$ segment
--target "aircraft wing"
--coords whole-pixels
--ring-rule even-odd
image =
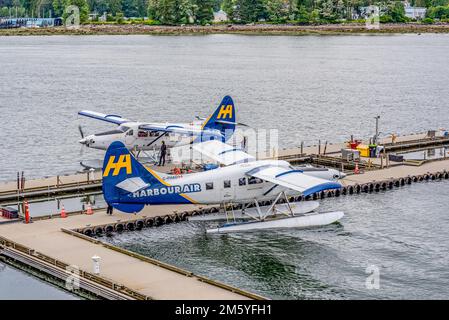
[[[314,177],[305,174],[300,170],[296,170],[288,168],[269,165],[265,165],[253,169],[247,172],[247,175],[261,179],[299,192],[305,196],[324,190],[335,189],[341,188],[341,184],[334,182]]]
[[[78,114],[87,117],[95,119],[112,123],[119,125],[120,125],[126,122],[131,122],[133,121],[120,117],[122,116],[110,114],[109,115],[97,112],[87,110],[83,110],[78,112]]]
[[[152,124],[151,124],[144,124],[139,126],[139,129],[144,130],[152,131],[156,131],[166,133],[173,133],[181,135],[194,136],[198,136],[202,134],[203,130],[199,129],[189,128],[185,128],[181,126],[175,125]]]
[[[193,145],[193,148],[197,151],[210,158],[218,162],[227,166],[230,165],[243,162],[251,162],[256,159],[242,150],[229,145],[224,143],[217,140],[211,140],[209,141],[203,142]]]

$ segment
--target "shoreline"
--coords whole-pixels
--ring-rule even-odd
[[[449,33],[449,23],[428,25],[415,23],[401,24],[381,24],[379,29],[366,29],[365,24],[349,23],[347,24],[305,25],[277,25],[263,24],[247,25],[225,24],[206,26],[191,25],[185,26],[163,26],[136,24],[90,24],[82,25],[77,29],[73,29],[62,27],[36,28],[0,29],[0,36],[66,35],[193,35],[226,34],[261,35],[334,35],[357,34],[394,34]]]

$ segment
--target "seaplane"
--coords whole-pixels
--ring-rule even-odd
[[[78,142],[86,147],[103,150],[107,150],[111,143],[115,141],[120,141],[138,157],[141,151],[159,150],[163,140],[168,148],[190,144],[208,140],[215,139],[225,142],[233,135],[236,125],[236,115],[234,103],[230,96],[225,96],[216,110],[207,118],[203,118],[197,117],[197,120],[190,123],[153,123],[133,121],[114,114],[105,114],[93,111],[83,110],[78,112],[79,115],[94,119],[111,123],[117,125],[115,129],[86,136],[85,135],[81,126],[78,127],[82,138]]]
[[[341,211],[321,213],[312,212],[316,209],[316,204],[308,204],[304,201],[289,201],[292,196],[302,195],[307,196],[320,191],[340,188],[341,184],[337,180],[345,176],[341,172],[331,169],[320,170],[311,168],[304,170],[297,168],[282,160],[259,160],[244,151],[217,140],[211,140],[194,144],[190,147],[221,164],[218,168],[212,170],[176,175],[157,172],[143,165],[133,156],[122,142],[118,141],[111,144],[106,152],[103,167],[103,192],[106,202],[118,210],[127,213],[139,213],[146,205],[187,204],[220,205],[227,217],[227,222],[213,229],[208,229],[206,233],[220,233],[277,228],[301,228],[322,226],[336,222],[345,215]],[[226,208],[228,204],[241,204],[240,217],[250,217],[241,221],[233,210],[231,214]],[[271,201],[270,205],[262,205],[261,201]]]

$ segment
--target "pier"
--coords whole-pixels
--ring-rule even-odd
[[[79,280],[78,294],[91,298],[116,299],[266,299],[261,296],[193,273],[179,268],[103,242],[99,236],[125,231],[129,232],[184,221],[190,216],[216,212],[220,209],[215,206],[182,205],[148,206],[138,215],[127,215],[116,211],[112,216],[108,216],[102,208],[89,215],[84,210],[68,213],[68,218],[50,216],[34,217],[31,224],[22,223],[20,219],[14,223],[1,223],[6,221],[0,218],[0,258],[30,272],[36,272],[46,279],[64,286],[68,277],[72,277],[74,269]],[[446,147],[449,143],[449,136],[434,137],[426,133],[400,136],[394,142],[384,138],[378,143],[385,147],[381,158],[362,157],[357,163],[342,158],[341,149],[346,148],[346,143],[328,143],[280,150],[276,157],[297,164],[309,163],[332,166],[349,174],[341,180],[342,189],[324,191],[305,197],[301,195],[290,200],[304,201],[392,190],[412,184],[449,179],[449,160],[446,156]],[[25,181],[27,186],[21,189],[19,181],[0,184],[0,205],[23,202],[23,200],[96,194],[101,194],[101,175],[97,172],[91,176],[87,173]],[[388,160],[388,154],[399,152],[424,150],[428,148],[440,148],[444,151],[441,157],[416,161],[393,162]],[[93,272],[92,256],[101,256],[100,273]],[[356,166],[361,171],[357,174],[353,174]],[[241,205],[233,205],[238,209]]]
[[[98,229],[98,226],[122,224],[130,229],[130,225],[150,217],[155,218],[171,216],[177,210],[192,210],[192,206],[167,206],[165,207],[148,207],[140,215],[128,215],[115,212],[113,216],[106,215],[105,210],[98,210],[92,215],[74,215],[67,218],[40,219],[30,224],[17,223],[0,225],[0,256],[14,264],[20,263],[24,264],[29,268],[34,268],[50,276],[57,275],[65,286],[66,279],[73,276],[71,270],[77,270],[81,288],[101,298],[141,299],[139,300],[160,299],[263,299],[265,298],[204,277],[162,262],[125,250],[86,236],[73,230],[82,229],[90,227]],[[92,257],[96,255],[101,257],[99,274],[94,275]]]

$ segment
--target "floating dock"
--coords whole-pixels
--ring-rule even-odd
[[[0,258],[31,272],[36,272],[48,280],[64,286],[67,279],[73,276],[73,270],[77,271],[79,286],[77,293],[90,297],[108,299],[265,299],[264,297],[204,277],[162,262],[111,245],[91,236],[124,231],[131,231],[158,226],[163,224],[184,221],[190,216],[217,212],[219,208],[212,206],[180,205],[149,206],[137,215],[126,215],[115,211],[113,216],[106,215],[105,210],[95,210],[94,215],[86,215],[84,211],[70,213],[68,218],[63,218],[48,216],[33,218],[33,223],[27,224],[20,222],[4,224],[0,222]],[[338,190],[328,190],[305,197],[299,195],[291,200],[298,201],[344,196],[362,193],[385,191],[418,182],[449,179],[449,160],[446,156],[445,146],[449,144],[449,137],[430,137],[424,133],[398,137],[394,143],[384,139],[381,143],[385,148],[385,153],[422,150],[429,148],[444,148],[444,153],[439,159],[429,159],[417,162],[405,162],[391,163],[387,159],[371,158],[362,158],[358,165],[361,170],[360,174],[350,174],[342,180],[342,188]],[[0,204],[20,202],[24,199],[37,199],[56,196],[60,197],[101,193],[101,180],[86,173],[26,181],[27,188],[20,189],[17,182],[0,184]],[[344,169],[348,173],[353,172],[355,163],[341,158],[341,150],[346,144],[327,144],[280,150],[277,158],[300,164],[305,163],[325,164]],[[92,257],[96,255],[101,258],[99,274],[94,273]],[[97,171],[94,175],[100,175]]]
[[[128,215],[115,212],[113,216],[107,216],[105,210],[98,210],[92,215],[75,215],[64,218],[41,219],[29,224],[19,223],[0,225],[0,253],[6,260],[27,265],[51,276],[58,273],[62,281],[72,276],[71,270],[77,270],[80,282],[86,282],[96,290],[84,289],[101,298],[147,299],[199,299],[265,299],[260,296],[192,273],[150,258],[128,251],[89,237],[72,230],[83,229],[97,226],[122,224],[126,226],[137,221],[145,221],[148,217],[156,218],[171,215],[178,210],[191,211],[193,206],[165,206],[163,207],[148,207],[140,215]],[[93,274],[93,255],[101,258],[99,274]]]

